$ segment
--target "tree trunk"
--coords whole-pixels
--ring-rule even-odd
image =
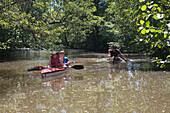
[[[64,35],[65,42],[66,44],[66,48],[69,48],[69,43],[67,37],[67,31]]]
[[[99,34],[99,28],[96,24],[95,26],[94,37],[94,41],[97,43],[94,43],[94,51],[97,51],[98,45],[98,41],[97,41]],[[99,0],[95,0],[95,5],[97,10],[96,11],[94,14],[94,15],[98,16],[99,2]]]

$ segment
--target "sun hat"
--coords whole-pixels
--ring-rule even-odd
[[[52,54],[57,54],[57,52],[56,53],[55,51],[50,54],[54,55]]]
[[[64,51],[60,51],[60,53],[64,53]]]

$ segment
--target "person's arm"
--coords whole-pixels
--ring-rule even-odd
[[[127,60],[125,59],[120,51],[121,50],[118,50],[119,52],[118,56],[122,59],[127,62]]]
[[[63,61],[60,57],[59,60],[62,66],[64,66],[64,65]]]
[[[108,56],[111,57],[111,53],[109,48],[108,52]]]

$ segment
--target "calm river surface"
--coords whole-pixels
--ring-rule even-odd
[[[70,69],[69,72],[62,73],[53,77],[43,78],[39,75],[31,72],[27,72],[27,69],[38,65],[46,66],[48,63],[48,59],[51,53],[40,51],[41,52],[18,53],[14,53],[8,56],[8,62],[6,58],[0,58],[0,113],[43,113],[170,113],[170,72],[166,71],[157,71],[152,68],[152,64],[148,62],[147,57],[132,56],[128,56],[131,62],[123,63],[118,63],[114,64],[107,61],[107,54],[76,52],[78,51],[71,51],[67,52],[67,55],[71,61],[86,60],[86,62],[77,63],[84,66],[86,68],[82,70]],[[72,65],[78,65],[76,64],[72,64]]]

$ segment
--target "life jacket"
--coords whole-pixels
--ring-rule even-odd
[[[63,59],[63,63],[68,67],[70,65],[69,60],[68,58],[64,56]]]
[[[50,60],[51,58],[51,67],[58,67],[62,66],[59,59],[59,56],[58,56],[55,58],[54,59],[51,55]]]
[[[70,60],[68,58],[64,56],[63,58],[63,62],[64,64],[68,62]]]

